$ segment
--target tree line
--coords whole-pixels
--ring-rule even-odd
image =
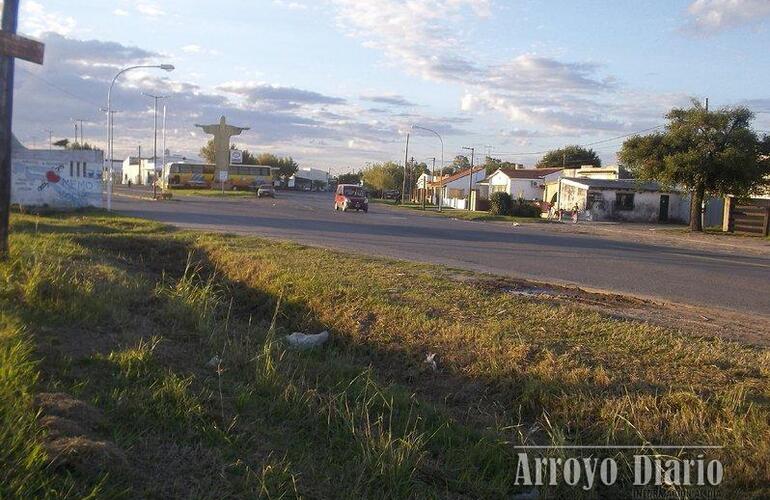
[[[297,172],[299,165],[292,157],[279,157],[270,153],[262,153],[255,155],[245,149],[242,150],[242,163],[248,165],[260,165],[269,166],[275,168],[274,173],[274,177],[278,180],[288,183],[288,179]],[[200,156],[209,163],[215,163],[215,147],[213,138],[200,150]],[[231,144],[231,150],[237,150],[239,149],[235,144]]]

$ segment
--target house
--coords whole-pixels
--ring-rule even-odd
[[[459,209],[468,209],[469,191],[473,193],[470,197],[476,199],[475,192],[479,189],[478,182],[483,180],[486,176],[484,167],[475,167],[471,174],[471,169],[467,169],[429,184],[430,188],[436,188],[440,190],[442,202],[443,206]]]
[[[14,136],[12,140],[11,203],[26,206],[44,206],[56,208],[102,207],[103,189],[102,171],[104,163],[104,156],[102,150],[38,149],[27,149]]]
[[[156,175],[155,164],[152,158],[145,158],[130,156],[123,161],[121,183],[125,184],[129,182],[136,185],[149,185],[153,183]]]
[[[555,207],[570,212],[577,206],[582,218],[594,221],[674,222],[688,223],[690,196],[675,190],[663,190],[657,182],[643,182],[631,179],[622,179],[561,178],[558,182],[559,187]]]
[[[600,167],[596,167],[592,165],[585,165],[578,168],[569,168],[561,169],[558,175],[549,175],[544,181],[544,191],[542,200],[552,205],[556,203],[560,178],[575,178],[598,179],[612,180],[619,179],[620,175],[619,166]]]
[[[433,193],[434,189],[430,186],[433,181],[433,175],[426,173],[422,173],[418,178],[415,184],[415,190],[412,199],[415,202],[419,202],[428,201],[432,203]]]
[[[479,186],[486,186],[489,195],[499,192],[504,192],[509,194],[512,198],[533,201],[542,201],[544,194],[544,187],[546,182],[559,179],[562,168],[523,169],[501,168],[480,182]]]

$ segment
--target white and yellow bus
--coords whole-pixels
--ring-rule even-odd
[[[163,187],[167,189],[177,189],[192,188],[209,189],[220,188],[221,184],[215,177],[215,166],[211,164],[189,163],[182,162],[180,163],[171,163],[165,166],[162,179]],[[228,172],[228,180],[224,183],[225,189],[250,190],[255,189],[264,184],[272,184],[273,180],[272,173],[273,167],[262,165],[230,165]]]

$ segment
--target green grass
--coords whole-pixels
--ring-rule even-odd
[[[434,205],[427,205],[424,211],[421,204],[409,203],[401,204],[393,200],[371,200],[377,203],[385,204],[399,208],[415,210],[434,215],[464,220],[475,221],[487,221],[527,223],[539,223],[548,222],[544,219],[539,217],[523,217],[513,216],[491,215],[489,212],[461,210],[445,207],[439,212],[438,207]]]
[[[480,284],[473,275],[430,266],[366,258],[255,238],[173,231],[156,223],[99,214],[12,217],[12,258],[0,268],[0,496],[252,497],[278,498],[445,497],[502,498],[527,491],[513,484],[518,444],[718,444],[727,448],[705,453],[725,462],[727,482],[721,496],[766,497],[770,478],[765,459],[770,455],[770,355],[764,350],[616,318],[572,306],[557,306]],[[31,401],[34,392],[66,392],[102,410],[106,422],[96,438],[114,442],[126,455],[128,468],[111,473],[48,466],[42,429]],[[333,340],[318,351],[287,351],[281,337],[294,331],[316,332],[329,329]],[[605,497],[628,496],[628,471],[622,469],[619,487],[599,491]],[[582,491],[555,487],[547,492],[556,496],[592,497]],[[427,353],[437,353],[437,372],[424,363]],[[630,457],[611,450],[598,456]]]

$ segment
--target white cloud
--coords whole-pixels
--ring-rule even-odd
[[[349,35],[360,39],[365,46],[381,51],[394,66],[428,80],[454,84],[465,90],[458,107],[462,111],[483,114],[491,111],[500,114],[518,126],[544,128],[545,132],[573,134],[609,130],[623,130],[633,125],[633,117],[625,114],[626,108],[617,105],[621,94],[613,78],[602,75],[602,66],[589,62],[566,62],[542,55],[525,53],[501,62],[485,61],[469,51],[471,35],[462,29],[473,20],[481,21],[492,15],[492,3],[486,0],[330,0],[337,9],[338,23]]]
[[[308,6],[307,4],[295,1],[277,0],[273,0],[273,4],[277,6],[291,10],[307,10]]]
[[[148,3],[139,3],[136,8],[138,12],[148,17],[157,17],[164,16],[166,13],[161,8],[156,5]]]
[[[728,29],[761,22],[770,16],[770,1],[766,0],[695,0],[688,6],[688,13],[691,17],[688,27],[696,32],[703,34],[713,34]]]
[[[50,12],[46,11],[42,4],[33,0],[21,3],[20,26],[20,31],[31,36],[39,37],[44,33],[51,32],[66,35],[72,33],[76,27],[76,23],[73,17],[56,12]]]
[[[117,16],[125,17],[129,15],[128,11],[118,8],[113,11],[113,14]]]
[[[202,49],[199,45],[191,44],[182,47],[182,51],[186,53],[195,54],[200,53]]]

